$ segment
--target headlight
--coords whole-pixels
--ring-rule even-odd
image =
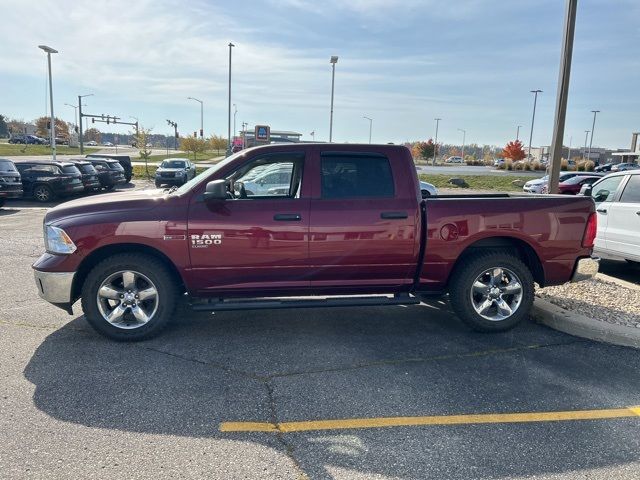
[[[177,173],[176,171],[176,176],[184,176],[186,172],[182,171],[178,171]]]
[[[57,254],[71,254],[76,251],[77,248],[69,236],[63,229],[49,225],[45,225],[44,230],[44,239],[47,252]]]

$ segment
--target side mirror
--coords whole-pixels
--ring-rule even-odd
[[[589,184],[585,184],[581,187],[580,194],[580,195],[587,196],[591,196],[593,188],[593,186]]]
[[[206,201],[215,200],[226,200],[227,194],[226,181],[222,179],[218,180],[215,180],[207,183],[205,191],[202,198]]]

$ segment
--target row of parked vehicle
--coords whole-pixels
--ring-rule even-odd
[[[0,159],[0,207],[4,204],[7,198],[32,198],[41,202],[48,202],[55,199],[85,192],[108,191],[112,190],[117,186],[129,182],[132,177],[132,164],[129,156],[113,155],[92,155],[80,159],[48,160],[21,160],[13,161],[6,159]]]
[[[559,194],[575,195],[580,193],[583,188],[588,185],[592,185],[608,174],[615,173],[620,173],[628,171],[640,169],[639,165],[633,164],[636,168],[620,168],[590,172],[566,171],[560,173],[559,180]],[[523,189],[525,193],[548,193],[548,174],[543,177],[529,181],[524,184]]]

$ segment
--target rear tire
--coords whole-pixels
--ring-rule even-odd
[[[3,198],[0,198],[0,207],[1,209],[4,205],[6,200],[3,196]]]
[[[38,185],[34,187],[33,196],[37,201],[42,202],[48,202],[53,200],[54,196],[52,190],[48,186],[44,185]]]
[[[120,341],[137,341],[150,338],[158,334],[165,328],[172,318],[178,298],[178,289],[175,280],[165,265],[155,257],[135,254],[118,254],[103,260],[90,271],[83,285],[82,292],[82,307],[88,322],[97,332],[113,340]],[[125,284],[127,278],[131,278],[129,285]]]
[[[534,282],[530,270],[520,259],[513,255],[491,250],[467,256],[456,268],[450,279],[450,304],[460,319],[475,331],[484,332],[496,332],[509,330],[529,316],[534,297]]]

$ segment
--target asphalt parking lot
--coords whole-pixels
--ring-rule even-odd
[[[585,341],[529,322],[505,334],[486,335],[469,332],[441,301],[410,307],[200,313],[179,309],[174,323],[159,339],[133,344],[116,344],[96,335],[85,322],[77,304],[72,317],[38,298],[30,266],[43,250],[41,235],[44,210],[24,201],[0,211],[0,435],[0,470],[2,478],[219,478],[358,479],[639,478],[640,461],[640,399],[640,356],[637,350]]]

